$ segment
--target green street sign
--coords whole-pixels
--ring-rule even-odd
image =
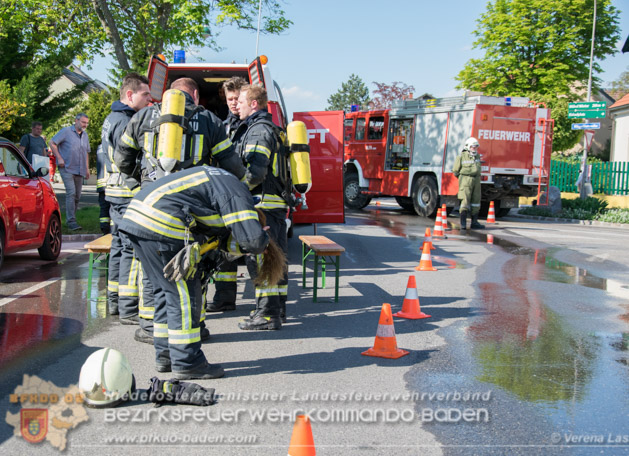
[[[569,103],[568,118],[581,118],[585,119],[604,118],[606,117],[607,103],[605,102],[578,102],[576,103]]]

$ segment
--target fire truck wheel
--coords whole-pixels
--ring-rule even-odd
[[[400,205],[403,209],[407,211],[414,212],[414,206],[413,199],[409,197],[406,197],[396,196],[395,199],[398,205]]]
[[[439,201],[439,197],[436,180],[431,176],[424,175],[418,178],[413,185],[411,197],[413,201],[415,211],[419,216],[431,217],[435,215],[437,206]]]
[[[344,202],[347,207],[354,209],[361,209],[367,206],[371,202],[371,197],[361,194],[359,185],[358,176],[356,173],[347,173],[344,177]]]

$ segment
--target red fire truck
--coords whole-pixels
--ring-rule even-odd
[[[473,136],[479,140],[482,165],[482,202],[487,206],[490,200],[495,202],[497,216],[503,216],[512,208],[517,207],[519,196],[535,196],[548,182],[552,144],[552,122],[549,109],[533,105],[527,98],[474,96],[425,100],[413,99],[396,102],[392,109],[353,112],[346,115],[344,123],[344,202],[349,208],[359,209],[365,207],[374,197],[393,196],[399,205],[422,216],[433,216],[440,205],[445,203],[450,210],[458,206],[458,180],[452,173],[455,160],[468,137]]]
[[[303,121],[306,125],[309,139],[312,186],[306,195],[306,203],[300,205],[292,215],[293,223],[344,223],[343,189],[342,185],[343,153],[342,131],[343,125],[343,112],[309,112],[307,113],[294,113],[293,119]],[[163,92],[169,87],[171,82],[182,77],[193,78],[199,86],[200,104],[223,119],[227,116],[228,110],[224,97],[221,97],[220,89],[223,82],[232,77],[239,76],[253,84],[259,84],[266,88],[269,102],[268,109],[277,125],[285,128],[288,122],[286,109],[279,85],[272,79],[266,56],[259,56],[249,64],[197,63],[166,63],[163,59],[156,57],[152,59],[148,73],[152,98],[157,102],[161,101]]]

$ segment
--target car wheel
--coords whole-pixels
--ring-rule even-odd
[[[371,202],[371,197],[362,194],[360,190],[358,176],[356,173],[347,173],[344,177],[344,202],[347,207],[354,209],[361,209],[367,206]]]
[[[61,249],[62,241],[61,224],[59,218],[56,214],[53,214],[49,221],[43,245],[38,250],[41,259],[49,261],[56,260],[60,253]]]
[[[439,201],[439,197],[436,180],[431,176],[425,175],[418,178],[413,185],[411,197],[413,201],[415,211],[419,216],[431,217],[436,214],[436,209]]]
[[[3,263],[5,246],[5,235],[4,230],[1,226],[0,229],[0,270],[1,268]]]

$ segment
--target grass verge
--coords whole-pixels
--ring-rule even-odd
[[[519,214],[547,217],[584,220],[591,220],[608,222],[613,223],[629,223],[629,209],[608,209],[606,201],[593,197],[589,197],[585,199],[568,199],[562,198],[562,210],[558,213],[552,213],[548,208],[534,206],[520,209]]]
[[[99,218],[100,214],[100,206],[89,206],[78,209],[76,213],[76,218],[78,223],[82,228],[81,230],[73,231],[69,230],[66,223],[66,217],[65,213],[61,213],[62,223],[62,234],[66,235],[69,234],[101,234]]]

